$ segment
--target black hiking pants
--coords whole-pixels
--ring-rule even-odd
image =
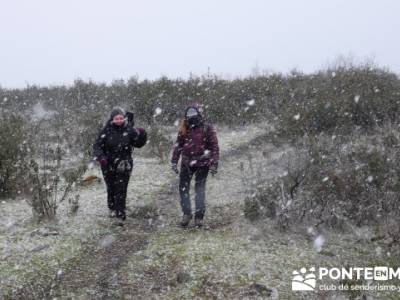
[[[205,212],[205,193],[206,181],[209,169],[208,167],[192,167],[182,164],[181,169],[180,176],[179,189],[180,197],[181,201],[180,202],[183,214],[187,215],[191,215],[192,213],[190,197],[190,183],[193,176],[195,177],[195,218],[203,219]]]
[[[106,184],[107,190],[107,204],[109,209],[117,211],[116,212],[117,217],[125,218],[126,201],[127,193],[127,189],[132,169],[123,171],[122,172],[117,170],[117,166],[113,164],[109,164],[102,168],[102,173]],[[130,166],[132,166],[132,162],[130,162]]]

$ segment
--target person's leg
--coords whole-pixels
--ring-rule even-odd
[[[113,184],[115,175],[113,173],[110,169],[109,167],[105,167],[101,169],[106,186],[107,192],[107,205],[110,210],[115,210],[114,196],[113,191]]]
[[[114,192],[115,206],[116,212],[118,217],[124,220],[126,216],[125,213],[126,205],[127,189],[129,181],[130,176],[130,172],[124,172],[122,173],[118,173],[115,177],[116,179],[114,185]]]
[[[192,214],[191,210],[190,193],[189,195],[190,189],[190,182],[193,175],[189,167],[185,165],[182,164],[181,168],[179,186],[180,202],[182,211],[184,215],[190,215]]]
[[[195,219],[197,219],[202,220],[204,216],[205,212],[205,193],[206,181],[209,169],[207,168],[209,167],[200,167],[196,170],[195,177],[195,203],[196,207],[195,214]]]

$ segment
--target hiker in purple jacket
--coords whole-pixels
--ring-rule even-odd
[[[174,144],[171,162],[173,171],[180,175],[179,191],[181,200],[180,204],[183,212],[183,216],[180,224],[184,227],[188,226],[192,218],[192,212],[189,192],[191,179],[195,175],[195,226],[200,228],[203,224],[203,220],[205,212],[205,189],[207,176],[209,171],[213,176],[217,173],[219,154],[219,150],[218,141],[214,127],[210,124],[206,123],[201,113],[200,105],[196,103],[189,105],[186,109],[184,118],[182,121],[175,145]],[[181,169],[179,173],[177,164],[181,156]]]

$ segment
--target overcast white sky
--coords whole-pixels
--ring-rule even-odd
[[[206,73],[209,67],[212,73],[231,77],[249,75],[257,63],[261,69],[286,72],[294,68],[309,72],[325,67],[338,56],[352,54],[358,58],[373,57],[375,62],[396,72],[400,73],[400,1],[396,0],[250,0],[145,0],[141,1],[107,0],[0,0],[0,86],[5,87],[24,87],[27,83],[42,85],[72,83],[75,78],[90,79],[102,82],[138,75],[140,79],[156,79],[162,75],[187,78],[190,72],[199,75]]]

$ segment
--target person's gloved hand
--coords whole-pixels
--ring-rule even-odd
[[[104,158],[99,159],[99,163],[102,167],[106,167],[108,163],[107,159],[103,157]]]
[[[177,163],[172,163],[171,166],[171,168],[173,171],[174,172],[177,174],[179,174],[179,172],[178,168]]]
[[[212,176],[216,175],[218,171],[217,168],[217,166],[213,165],[211,166],[210,166],[209,170]]]

